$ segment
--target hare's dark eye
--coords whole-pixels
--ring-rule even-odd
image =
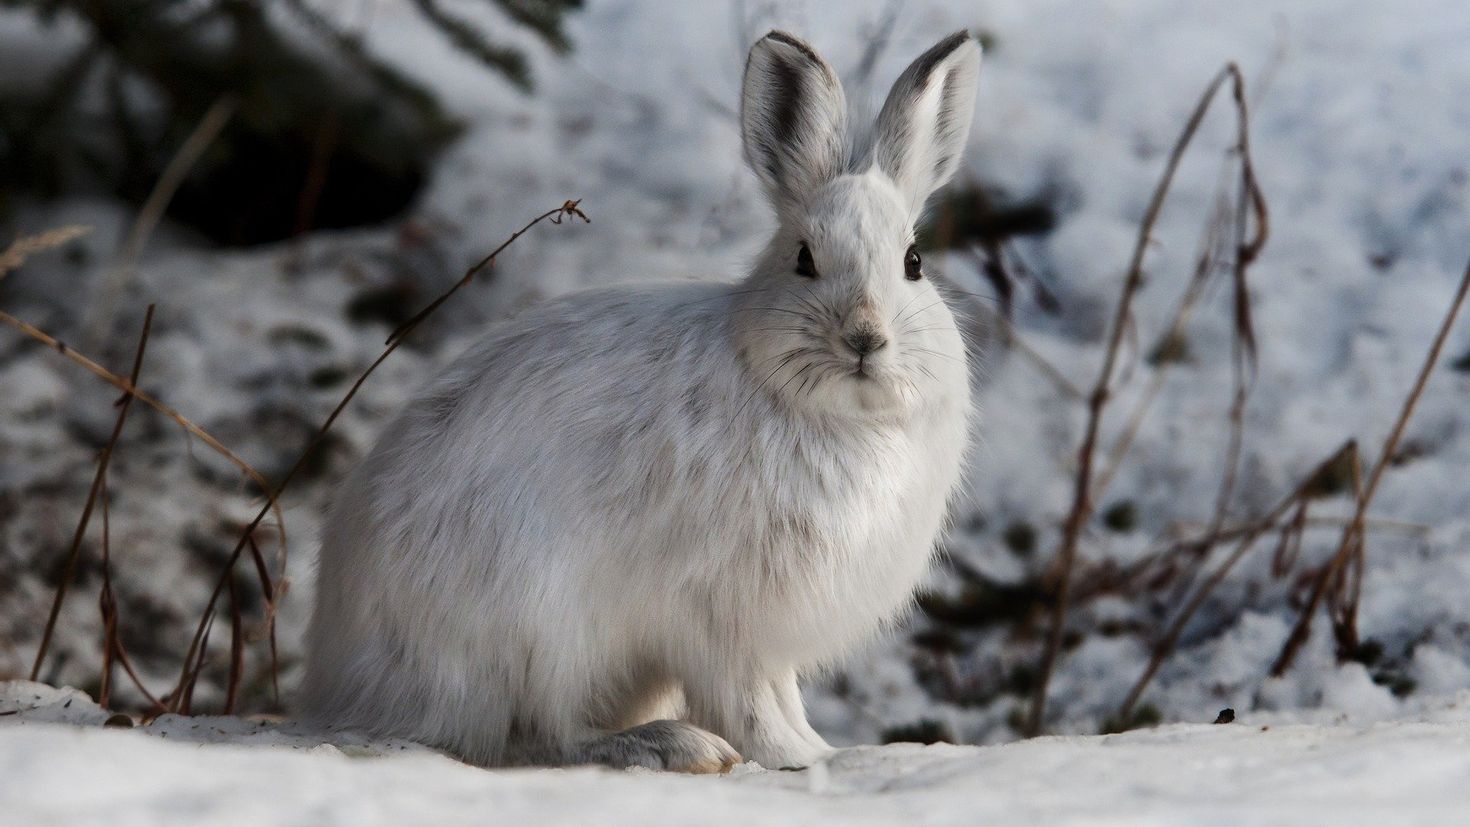
[[[802,243],[799,250],[796,267],[796,273],[804,277],[815,279],[818,275],[812,254],[807,244]]]
[[[913,281],[919,280],[922,276],[922,259],[917,249],[916,245],[911,245],[908,249],[904,258],[905,272],[906,279]]]

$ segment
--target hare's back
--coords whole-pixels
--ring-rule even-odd
[[[587,497],[588,489],[605,494],[626,484],[630,475],[646,476],[650,464],[693,440],[691,414],[704,411],[710,420],[721,401],[738,394],[739,371],[726,326],[733,289],[730,285],[662,285],[588,291],[547,303],[491,328],[487,335],[430,382],[385,436],[399,448],[392,452],[419,469],[431,468],[437,483],[525,502],[526,497]]]
[[[430,408],[466,414],[464,424],[490,417],[551,417],[542,424],[555,425],[565,417],[578,421],[602,417],[627,417],[656,406],[661,398],[680,394],[676,379],[724,369],[733,359],[726,331],[731,289],[728,285],[652,285],[585,291],[540,305],[497,325],[439,376],[424,397]]]

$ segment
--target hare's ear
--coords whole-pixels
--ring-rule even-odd
[[[915,60],[896,81],[879,114],[875,130],[872,161],[891,178],[917,215],[930,195],[950,179],[957,168],[967,139],[973,114],[981,51],[979,45],[967,32],[961,31],[942,41]]]
[[[740,117],[745,158],[765,187],[779,211],[801,206],[818,187],[840,174],[847,160],[845,97],[835,72],[808,44],[782,31],[772,31],[752,46],[744,73]]]

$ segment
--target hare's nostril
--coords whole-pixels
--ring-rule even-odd
[[[844,341],[860,356],[866,355],[882,348],[888,343],[886,338],[873,329],[861,329],[844,336]]]

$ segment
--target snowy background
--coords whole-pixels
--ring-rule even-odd
[[[369,380],[318,459],[285,496],[290,592],[280,611],[281,705],[270,694],[260,601],[250,605],[243,711],[289,712],[303,622],[309,608],[317,516],[332,486],[428,369],[453,357],[486,321],[579,286],[645,279],[738,279],[771,221],[740,156],[734,110],[744,51],[764,30],[779,26],[808,38],[850,83],[849,98],[877,101],[908,60],[956,28],[981,32],[987,46],[976,119],[958,189],[979,187],[999,205],[1044,204],[1055,227],[1009,239],[1011,253],[1036,277],[1018,287],[1011,321],[1024,350],[996,335],[994,290],[965,250],[939,258],[951,281],[972,294],[981,428],[968,482],[925,606],[904,629],[807,688],[815,726],[839,745],[915,739],[986,745],[1019,739],[1046,627],[1044,590],[1069,504],[1086,407],[1064,387],[1090,388],[1143,211],[1175,139],[1205,86],[1226,61],[1237,61],[1247,79],[1255,169],[1271,209],[1271,239],[1249,276],[1260,353],[1228,526],[1258,518],[1350,437],[1374,463],[1470,256],[1470,14],[1463,2],[930,2],[884,3],[592,3],[567,18],[572,51],[562,56],[525,37],[536,92],[527,95],[451,48],[404,1],[313,3],[364,36],[371,51],[431,88],[467,129],[439,158],[409,211],[377,227],[315,232],[277,244],[224,249],[167,220],[150,239],[133,274],[117,277],[117,252],[137,208],[100,194],[11,201],[2,240],[71,223],[91,226],[87,237],[39,257],[0,283],[0,305],[126,374],[144,305],[159,304],[142,382],[275,480],[390,332],[373,301],[427,302],[532,215],[579,197],[592,224],[537,227]],[[1470,668],[1470,323],[1451,338],[1370,512],[1357,651],[1340,663],[1325,616],[1284,677],[1267,676],[1353,506],[1343,493],[1315,501],[1300,553],[1285,571],[1272,572],[1273,535],[1264,538],[1202,606],[1136,707],[1134,723],[1210,723],[1222,707],[1270,721],[1354,725],[1454,709]],[[1164,370],[1158,397],[1081,539],[1079,573],[1135,563],[1210,524],[1228,450],[1232,328],[1229,278],[1212,279],[1187,326],[1186,359],[1160,364],[1143,358],[1165,330],[1192,274],[1202,236],[1232,168],[1233,115],[1222,93],[1185,161],[1152,239],[1117,397],[1103,420],[1100,455],[1107,457],[1137,400]],[[137,406],[111,467],[111,544],[123,639],[152,692],[170,688],[219,566],[260,502],[234,469],[165,419]],[[113,422],[116,393],[59,356],[0,328],[0,677],[25,678],[96,459]],[[1099,590],[1078,600],[1049,694],[1048,732],[1095,734],[1116,711],[1184,599],[1182,576],[1156,587]],[[96,691],[99,663],[97,519],[41,680]],[[0,15],[0,85],[37,84],[83,41],[80,27],[62,18],[49,28],[9,11]],[[228,662],[228,634],[216,632],[194,708],[219,709]],[[507,28],[485,3],[445,4],[493,32]],[[866,80],[858,69],[876,40],[886,39]],[[137,709],[142,698],[120,685],[115,706]],[[1202,564],[1211,571],[1232,547],[1224,545]],[[1056,297],[1056,308],[1036,298],[1036,282]]]

